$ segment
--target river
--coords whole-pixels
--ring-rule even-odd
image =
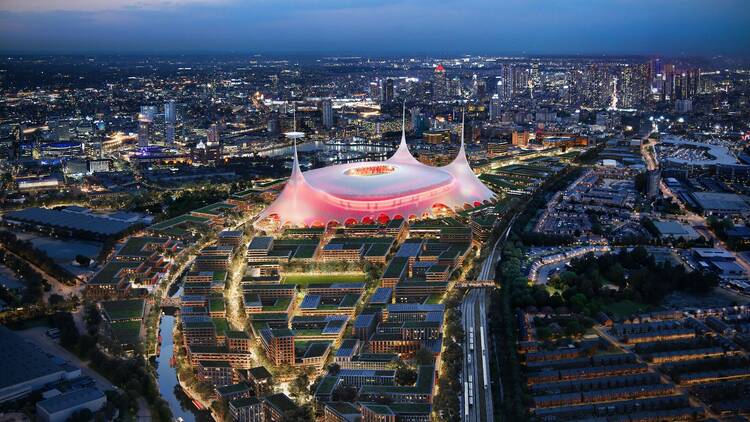
[[[393,147],[378,145],[366,145],[357,144],[353,145],[339,144],[330,144],[320,141],[311,141],[302,143],[298,145],[298,152],[318,152],[323,151],[331,153],[335,153],[338,159],[350,159],[355,158],[364,154],[389,154],[394,150]],[[285,146],[261,152],[259,155],[266,157],[276,157],[291,156],[293,151],[293,146]]]

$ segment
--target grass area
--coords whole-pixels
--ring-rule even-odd
[[[606,313],[612,317],[627,317],[631,315],[648,311],[651,307],[649,305],[635,302],[627,300],[623,300],[625,301],[615,302],[605,306],[604,311]]]
[[[365,273],[353,274],[338,274],[334,273],[330,274],[318,274],[296,273],[288,273],[282,277],[282,283],[287,284],[296,284],[303,288],[309,284],[320,283],[333,283],[356,282],[366,282],[367,277]]]
[[[139,342],[140,326],[141,328],[141,321],[129,321],[125,322],[115,322],[111,324],[111,331],[115,338],[117,338],[120,343],[134,345]]]

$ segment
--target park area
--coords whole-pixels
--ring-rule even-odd
[[[329,283],[339,283],[362,282],[366,282],[367,278],[366,273],[332,273],[328,274],[302,273],[288,273],[283,276],[282,281],[285,284],[296,284],[302,288],[310,284]]]

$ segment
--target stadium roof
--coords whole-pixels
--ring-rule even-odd
[[[261,225],[271,221],[282,225],[301,226],[325,225],[333,221],[344,224],[376,220],[420,217],[432,214],[435,207],[462,210],[467,206],[477,206],[494,199],[494,193],[479,180],[470,167],[465,152],[463,135],[458,155],[449,165],[442,167],[431,167],[418,162],[408,150],[404,129],[402,129],[402,139],[397,151],[387,161],[348,163],[302,172],[299,165],[296,144],[294,148],[292,173],[283,190],[274,203],[261,213],[257,221]]]

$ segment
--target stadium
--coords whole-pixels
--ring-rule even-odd
[[[302,172],[299,166],[295,143],[292,173],[284,188],[275,201],[260,214],[256,224],[263,227],[268,225],[306,227],[378,221],[382,222],[398,218],[412,219],[458,211],[488,203],[494,199],[494,193],[481,182],[471,169],[465,153],[463,134],[458,155],[450,164],[442,167],[433,167],[421,163],[412,156],[407,147],[404,128],[400,144],[393,156],[384,161],[347,163]]]

